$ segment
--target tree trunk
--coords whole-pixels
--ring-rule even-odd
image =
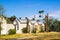
[[[46,27],[46,32],[50,31],[49,30],[49,26],[48,19],[48,13],[45,17],[46,25],[45,23]]]

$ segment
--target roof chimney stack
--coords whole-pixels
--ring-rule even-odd
[[[21,19],[21,18],[22,17],[18,18]]]

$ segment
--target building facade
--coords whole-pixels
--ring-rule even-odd
[[[16,33],[19,34],[23,33],[22,30],[24,27],[27,27],[27,19],[20,19],[16,18],[13,23],[14,24],[7,24],[6,19],[4,17],[0,17],[1,27],[2,27],[1,34],[1,35],[8,34],[8,31],[11,29],[16,29]],[[37,29],[36,32],[39,33],[43,27],[44,30],[44,25],[40,23],[35,20],[31,20],[29,19],[28,27],[29,31],[29,33],[32,33],[32,31],[35,27]]]

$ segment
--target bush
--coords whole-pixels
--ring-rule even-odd
[[[2,27],[0,25],[0,30],[2,30]]]
[[[7,32],[10,32],[8,33],[9,35],[16,34],[16,30],[15,29],[11,29]]]
[[[27,27],[24,27],[22,30],[23,33],[27,33]]]
[[[36,29],[37,30],[35,27],[32,31],[32,33],[36,33]]]
[[[0,25],[0,36],[1,34],[2,27]]]

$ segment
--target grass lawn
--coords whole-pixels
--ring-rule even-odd
[[[39,33],[35,33],[37,34],[33,33],[29,34],[30,33],[24,34],[20,34],[8,35],[0,36],[0,38],[26,38],[33,37],[37,36],[39,40],[40,39],[45,39],[43,40],[47,39],[45,40],[50,39],[59,39],[60,40],[60,32],[43,32]]]

